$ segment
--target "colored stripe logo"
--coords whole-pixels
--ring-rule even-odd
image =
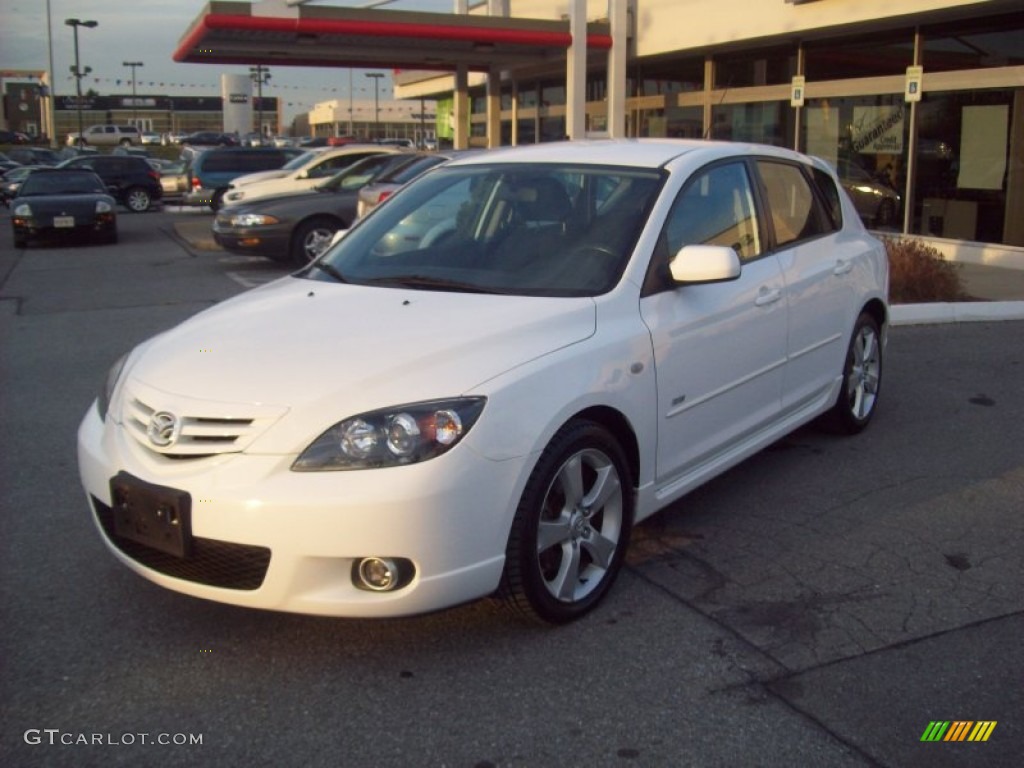
[[[988,741],[998,721],[931,721],[921,737],[920,741],[935,742],[939,741],[956,742],[981,742]]]

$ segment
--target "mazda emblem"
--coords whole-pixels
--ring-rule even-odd
[[[151,418],[147,430],[147,437],[153,445],[161,448],[170,446],[177,440],[180,430],[180,424],[178,419],[174,414],[164,411],[155,413]]]

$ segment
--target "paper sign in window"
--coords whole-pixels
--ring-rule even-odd
[[[957,188],[995,190],[1002,189],[1006,170],[1007,136],[1009,113],[1009,105],[993,105],[989,106],[967,106],[962,108],[961,140]]]

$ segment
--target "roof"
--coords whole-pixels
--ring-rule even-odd
[[[502,18],[482,16],[302,5],[286,8],[279,6],[263,8],[261,3],[210,2],[191,25],[172,56],[178,62],[218,64],[259,64],[281,66],[352,67],[380,67],[448,71],[464,66],[469,70],[486,71],[494,67],[510,67],[552,61],[564,62],[565,49],[573,43],[568,21]],[[613,45],[608,23],[588,23],[587,48],[606,51]]]

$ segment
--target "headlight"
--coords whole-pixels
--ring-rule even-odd
[[[32,211],[30,205],[26,203],[24,203],[15,207],[13,211],[13,215],[20,217],[32,217]]]
[[[279,223],[279,219],[273,216],[267,215],[248,213],[250,214],[239,214],[231,216],[230,221],[231,226],[236,227],[242,227],[261,226]]]
[[[112,212],[113,208],[110,203],[102,200],[98,200],[96,204],[95,213],[99,214],[102,213],[107,213]]]
[[[486,400],[482,396],[411,404],[357,415],[339,422],[320,435],[291,466],[294,471],[321,471],[367,469],[410,464],[428,460],[444,453],[456,445],[475,423],[483,409]]]
[[[114,363],[109,370],[103,387],[97,398],[97,410],[102,421],[105,421],[110,402],[129,355],[125,354]]]
[[[243,199],[244,193],[240,191],[234,191],[228,192],[225,196],[225,200],[234,202]]]

